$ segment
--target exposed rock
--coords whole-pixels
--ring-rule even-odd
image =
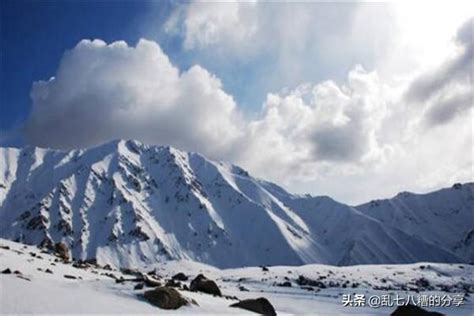
[[[309,286],[302,286],[299,288],[309,291],[315,291],[315,289],[313,287]]]
[[[40,243],[38,246],[38,248],[42,249],[46,249],[50,251],[53,251],[54,249],[54,245],[52,241],[49,237],[45,237]],[[46,250],[45,252],[47,252]]]
[[[38,216],[32,218],[28,223],[26,227],[26,229],[31,230],[46,230],[47,228],[47,224],[49,221],[46,217],[42,215],[38,215]]]
[[[297,284],[301,286],[310,286],[322,288],[326,288],[326,285],[322,282],[317,280],[313,280],[300,275],[298,279],[296,281]],[[321,279],[323,278],[321,277],[320,277]]]
[[[172,277],[172,280],[185,281],[189,280],[188,279],[188,275],[187,277],[184,273],[180,272],[176,274]]]
[[[420,307],[409,304],[409,305],[397,307],[395,311],[390,315],[393,316],[441,316],[445,314],[443,314],[436,312],[431,312],[421,308]]]
[[[55,244],[54,248],[55,252],[59,258],[66,262],[69,261],[70,258],[69,253],[69,249],[66,244],[62,243],[63,242],[59,242]]]
[[[421,288],[426,288],[430,287],[430,284],[428,280],[424,278],[418,278],[420,279],[416,279],[414,283],[415,283],[415,285]]]
[[[144,288],[144,283],[139,283],[134,286],[134,290],[140,290]]]
[[[97,259],[95,258],[88,258],[90,259],[86,259],[85,258],[84,263],[94,266],[98,266],[97,261]]]
[[[125,282],[125,278],[124,280],[123,276],[120,276],[119,278],[115,280],[117,284],[118,283],[124,283]]]
[[[145,286],[150,287],[159,287],[161,286],[161,282],[158,280],[152,277],[147,275],[143,275],[143,280],[145,284]]]
[[[144,298],[151,303],[151,304],[163,309],[174,310],[180,308],[180,307],[188,304],[188,302],[178,291],[173,288],[167,287],[158,287],[152,290],[144,292]]]
[[[165,286],[170,287],[174,287],[179,288],[181,287],[181,283],[178,281],[176,281],[172,279],[171,279],[166,282]]]
[[[72,264],[73,267],[80,269],[84,269],[89,268],[89,265],[85,263],[82,261],[77,261]]]
[[[259,298],[255,299],[249,299],[243,300],[237,303],[230,305],[230,307],[236,307],[244,309],[255,312],[256,313],[264,315],[276,315],[276,312],[274,308],[269,301],[265,298]]]
[[[72,275],[64,275],[64,278],[71,279],[77,279],[77,277]]]
[[[245,287],[240,285],[239,287],[238,287],[240,291],[244,291],[247,292],[250,290]]]
[[[19,278],[27,281],[31,281],[31,279],[30,278],[23,276],[25,275],[20,274],[16,276]]]
[[[10,274],[13,272],[8,268],[7,268],[0,273],[4,274]]]
[[[127,275],[131,275],[139,277],[142,277],[142,273],[139,271],[135,269],[127,268],[121,268],[120,270],[123,274]]]
[[[44,271],[46,273],[53,274],[53,271],[48,268]]]
[[[200,274],[191,282],[190,286],[190,290],[195,292],[197,291],[218,296],[221,296],[221,292],[219,288],[215,282],[206,278],[204,275]]]
[[[292,286],[291,282],[287,281],[284,282],[275,284],[278,286],[281,287],[290,287]]]
[[[112,268],[110,264],[107,264],[102,267],[105,271],[106,270],[112,271]]]
[[[264,266],[261,266],[262,270],[262,271],[267,272],[269,271],[268,267]]]
[[[118,280],[117,276],[116,276],[112,273],[102,273],[100,274],[108,277],[109,277],[113,279]]]
[[[223,296],[224,298],[228,300],[234,300],[238,301],[239,300],[236,296],[224,295]]]

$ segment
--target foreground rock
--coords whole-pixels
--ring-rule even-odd
[[[197,291],[209,294],[218,296],[222,296],[221,292],[219,288],[215,282],[206,278],[204,275],[200,274],[191,282],[190,286],[190,290],[195,292]]]
[[[68,262],[70,258],[69,254],[69,250],[66,244],[62,243],[63,242],[59,242],[55,244],[54,249],[54,250],[58,257],[62,259],[64,262]]]
[[[437,312],[431,312],[423,309],[417,306],[412,305],[409,305],[405,306],[400,306],[390,315],[393,316],[442,316],[445,315]]]
[[[143,275],[143,279],[145,286],[150,287],[159,287],[161,286],[161,282],[158,280],[152,277],[147,275]]]
[[[148,291],[147,290],[144,294],[145,299],[153,305],[163,309],[175,310],[181,307],[181,306],[188,305],[188,301],[176,290],[174,288],[166,287],[158,287],[152,290]]]
[[[269,301],[265,298],[259,298],[255,299],[249,299],[243,300],[237,303],[230,305],[230,307],[236,307],[244,309],[255,312],[256,313],[264,315],[276,315],[276,312],[274,308]]]
[[[188,279],[188,278],[184,273],[180,272],[176,274],[172,277],[172,280],[183,281],[187,281]]]

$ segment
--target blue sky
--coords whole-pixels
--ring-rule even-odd
[[[150,7],[149,3],[138,1],[122,1],[118,2],[96,1],[1,1],[1,41],[2,53],[1,60],[2,70],[0,74],[2,110],[0,121],[2,130],[18,126],[25,120],[28,114],[31,102],[29,94],[33,82],[42,79],[46,79],[54,75],[61,57],[66,49],[72,49],[82,38],[101,38],[107,41],[114,41],[122,39],[134,44],[141,36],[140,31],[141,22],[136,18],[145,16]],[[163,2],[161,6],[165,12],[170,10],[171,5]]]
[[[239,105],[251,112],[258,110],[268,91],[277,89],[293,83],[283,77],[262,79],[261,77],[272,73],[278,54],[269,53],[261,54],[250,59],[239,59],[230,63],[224,60],[198,52],[189,52],[182,48],[182,39],[178,36],[170,36],[161,29],[171,13],[179,4],[179,2],[117,1],[21,1],[2,1],[1,20],[2,61],[1,82],[2,115],[0,119],[1,129],[6,130],[20,126],[27,118],[31,102],[29,94],[33,82],[54,76],[60,59],[65,50],[73,48],[81,39],[93,39],[98,38],[108,42],[123,40],[132,45],[142,38],[156,40],[171,59],[181,69],[186,69],[196,63],[201,64],[212,72],[218,74],[226,89],[239,101]],[[371,58],[363,57],[338,60],[339,64],[320,62],[315,55],[311,65],[304,65],[312,71],[298,71],[298,81],[319,81],[325,79],[341,80],[355,63],[364,63],[372,67]],[[349,4],[323,4],[328,11],[340,10],[342,15],[348,15]],[[249,85],[259,85],[260,89],[248,89]],[[16,137],[11,145],[15,145],[21,140]]]
[[[115,138],[134,138],[146,143],[171,145],[184,150],[198,151],[213,159],[223,159],[239,164],[256,175],[280,183],[292,191],[325,194],[353,203],[375,197],[389,196],[401,190],[425,191],[472,179],[472,155],[465,155],[465,148],[472,147],[472,85],[469,69],[473,59],[471,3],[467,2],[426,4],[420,1],[401,1],[386,3],[289,3],[233,2],[223,3],[120,1],[1,1],[0,145],[5,146],[33,145],[61,149],[89,147]]]

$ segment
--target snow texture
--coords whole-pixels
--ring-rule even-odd
[[[277,266],[266,269],[259,267],[220,269],[193,261],[171,261],[145,266],[143,271],[152,271],[163,281],[180,272],[184,273],[191,280],[200,273],[216,281],[224,297],[216,297],[207,294],[177,289],[185,298],[194,300],[198,305],[192,304],[173,311],[162,310],[150,304],[140,297],[146,289],[134,290],[135,282],[116,282],[114,278],[132,278],[117,269],[108,270],[97,266],[77,267],[61,262],[58,258],[35,247],[0,239],[0,272],[10,268],[11,274],[0,274],[0,314],[86,314],[181,314],[248,314],[245,310],[228,307],[239,299],[266,297],[275,308],[278,315],[301,314],[324,315],[389,315],[396,307],[373,308],[366,306],[345,308],[341,301],[344,294],[383,295],[399,295],[403,297],[422,295],[465,295],[461,306],[425,308],[449,315],[472,315],[473,306],[471,296],[474,291],[474,269],[473,265],[459,264],[424,263],[401,265],[369,265],[338,267],[316,264],[301,266]],[[300,278],[316,281],[318,285],[301,286]],[[281,286],[286,281],[289,285]]]

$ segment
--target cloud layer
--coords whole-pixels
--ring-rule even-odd
[[[474,59],[474,46],[473,42],[474,18],[471,18],[464,23],[459,30],[455,39],[456,51],[445,61],[435,68],[422,75],[412,82],[406,94],[405,100],[408,102],[422,104],[426,109],[426,122],[428,126],[434,126],[447,123],[456,116],[462,114],[469,109],[473,107],[473,98],[472,83]]]

